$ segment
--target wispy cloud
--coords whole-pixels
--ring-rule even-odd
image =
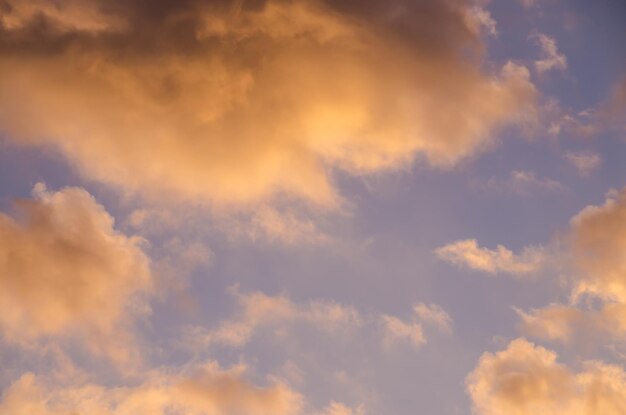
[[[567,67],[567,58],[563,54],[559,52],[555,39],[542,33],[537,33],[530,36],[532,37],[541,48],[542,54],[542,58],[534,62],[536,71],[541,74],[553,70],[564,71]]]
[[[592,172],[596,170],[600,167],[602,163],[602,159],[600,155],[596,153],[588,152],[567,152],[565,155],[566,160],[575,167],[578,172],[581,176],[589,176]]]

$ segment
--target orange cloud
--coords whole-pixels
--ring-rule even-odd
[[[459,240],[436,249],[435,252],[438,257],[448,262],[461,267],[467,267],[471,269],[486,272],[490,274],[506,273],[516,276],[531,274],[540,270],[545,262],[545,256],[544,249],[540,246],[526,246],[520,254],[516,254],[502,245],[498,245],[496,249],[492,249],[480,247],[475,239],[468,239],[466,240]]]
[[[621,339],[626,333],[626,260],[623,253],[626,249],[626,189],[618,192],[611,192],[602,206],[588,206],[572,219],[569,235],[569,256],[572,266],[571,291],[571,304],[552,304],[544,308],[536,309],[526,312],[517,310],[522,320],[521,328],[527,334],[535,337],[563,342],[575,340],[579,343],[599,341],[601,334],[613,339]],[[594,298],[600,301],[586,301]]]
[[[338,4],[319,0],[270,0],[254,7],[243,2],[157,2],[146,9],[137,1],[64,0],[56,6],[34,0],[4,12],[0,39],[0,128],[17,143],[54,146],[88,177],[160,198],[163,191],[180,196],[223,203],[248,203],[284,192],[329,207],[341,200],[331,180],[331,170],[338,169],[358,175],[407,167],[418,156],[439,167],[449,167],[491,145],[497,128],[534,119],[536,91],[526,68],[509,62],[497,73],[481,73],[480,26],[495,27],[490,17],[468,0],[417,2],[394,14],[395,4],[366,2]]]
[[[623,254],[626,250],[626,188],[618,192],[611,192],[602,206],[588,206],[571,220],[571,247],[574,264],[579,272],[579,279],[575,288],[575,294],[590,293],[608,300],[616,300],[622,303],[626,303],[626,258]]]
[[[0,310],[0,330],[5,338],[14,341],[28,341],[51,335],[80,335],[93,351],[104,354],[118,360],[127,360],[130,354],[123,324],[128,312],[142,306],[138,295],[151,289],[151,277],[148,258],[143,253],[136,238],[129,237],[115,230],[112,217],[85,190],[78,188],[66,188],[56,192],[48,192],[43,184],[37,184],[33,191],[34,199],[18,201],[19,216],[15,218],[0,213]]]
[[[163,415],[175,413],[182,415],[234,415],[238,414],[261,415],[295,415],[300,413],[303,402],[302,397],[283,384],[275,383],[265,387],[259,387],[245,381],[241,368],[227,371],[222,370],[213,363],[197,369],[190,373],[173,374],[154,372],[149,374],[141,384],[134,386],[110,388],[90,383],[64,386],[59,386],[29,373],[23,375],[4,392],[0,409],[0,415],[28,414],[33,415],[59,415],[72,413],[83,414],[114,415],[148,414]]]
[[[517,339],[510,343],[506,350],[495,353],[485,353],[479,361],[477,366],[466,380],[467,388],[474,405],[475,413],[481,415],[533,415],[537,414],[550,415],[595,415],[599,414],[616,415],[626,413],[626,375],[621,367],[603,364],[595,361],[586,362],[582,371],[576,373],[557,361],[557,355],[551,351],[533,344],[523,339]]]

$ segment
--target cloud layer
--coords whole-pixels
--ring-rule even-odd
[[[418,155],[436,166],[449,166],[491,144],[496,128],[533,119],[536,91],[525,68],[509,62],[496,73],[483,73],[480,30],[494,31],[489,14],[469,0],[434,2],[326,2],[319,0],[273,0],[256,2],[198,1],[163,2],[78,0],[56,2],[6,0],[1,12],[0,45],[0,128],[18,143],[54,146],[88,177],[157,196],[164,190],[186,197],[225,202],[249,202],[284,192],[330,207],[339,201],[329,173],[333,168],[359,174],[406,167]]]
[[[303,398],[284,384],[275,383],[263,388],[249,383],[243,377],[243,368],[235,368],[231,370],[222,370],[215,364],[208,364],[182,373],[153,372],[147,375],[142,383],[135,386],[110,388],[92,383],[75,384],[60,386],[47,379],[39,377],[31,373],[24,374],[5,391],[0,406],[0,415],[28,414],[37,415],[59,415],[72,413],[83,414],[114,415],[149,414],[160,415],[174,414],[185,415],[233,415],[238,414],[261,415],[295,415],[301,413]]]

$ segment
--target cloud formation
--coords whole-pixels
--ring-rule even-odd
[[[417,348],[427,343],[427,338],[425,334],[424,325],[436,328],[438,332],[450,334],[452,331],[452,318],[441,306],[434,304],[427,305],[423,303],[418,303],[413,306],[413,316],[408,322],[394,316],[384,314],[380,316],[383,330],[383,337],[384,343],[388,346],[398,342],[407,341],[414,347]]]
[[[572,258],[579,275],[579,279],[574,290],[576,295],[586,293],[595,295],[607,300],[616,300],[622,303],[626,303],[626,258],[623,254],[626,250],[626,189],[609,193],[603,205],[599,206],[588,206],[571,220],[571,246]]]
[[[466,380],[467,388],[473,402],[475,413],[481,415],[532,415],[536,414],[555,415],[565,414],[576,415],[595,415],[599,414],[614,415],[623,414],[626,410],[626,374],[621,367],[603,364],[595,361],[586,362],[581,371],[575,372],[557,361],[557,355],[551,351],[520,338],[511,342],[505,350],[495,353],[485,353],[480,359],[476,367]]]
[[[526,334],[540,338],[568,343],[575,339],[579,342],[597,340],[607,336],[613,339],[623,339],[626,332],[626,260],[623,253],[626,249],[626,189],[610,192],[604,204],[599,206],[588,206],[572,219],[568,240],[569,257],[572,265],[572,277],[570,281],[571,299],[569,304],[552,304],[544,308],[536,309],[526,312],[518,310],[521,320],[521,328]]]
[[[566,189],[564,185],[557,181],[549,178],[544,178],[538,177],[533,171],[513,170],[508,178],[502,179],[492,178],[487,181],[485,188],[492,190],[519,195],[527,195],[538,192],[555,192],[562,191]]]
[[[153,372],[147,375],[142,383],[134,386],[110,388],[92,383],[75,384],[61,386],[31,373],[24,374],[4,392],[0,406],[0,415],[30,414],[36,415],[88,414],[111,415],[150,414],[159,415],[175,414],[182,415],[235,415],[239,414],[258,415],[294,415],[302,413],[303,398],[287,386],[279,383],[274,383],[264,387],[259,387],[246,381],[243,377],[244,366],[228,370],[223,370],[213,363],[181,373]]]
[[[588,152],[567,152],[565,155],[566,160],[573,165],[581,176],[589,176],[592,172],[600,167],[602,163],[602,159],[600,155],[596,153]]]
[[[535,63],[535,68],[539,74],[552,70],[558,70],[562,71],[567,69],[567,58],[563,54],[559,52],[555,39],[542,33],[537,33],[531,37],[533,37],[541,48],[542,52],[542,59],[536,60]]]
[[[92,350],[119,360],[128,359],[128,345],[123,342],[128,313],[141,306],[138,295],[151,290],[151,277],[148,258],[143,253],[138,239],[127,236],[115,230],[113,218],[85,190],[78,188],[65,188],[56,192],[48,192],[43,184],[36,184],[32,200],[20,200],[16,204],[19,213],[15,218],[0,212],[0,327],[3,337],[11,341],[30,341],[46,336],[79,334]]]
[[[435,253],[441,259],[459,267],[463,267],[492,274],[510,274],[514,276],[520,276],[532,274],[538,272],[544,265],[546,259],[544,249],[540,246],[529,246],[524,248],[520,254],[516,254],[502,245],[498,245],[495,249],[480,247],[475,239],[468,239],[464,240],[459,240],[436,249]]]
[[[422,325],[414,322],[406,322],[394,316],[384,315],[381,318],[384,330],[384,341],[388,346],[400,341],[408,341],[412,346],[417,348],[426,343],[426,338],[424,334]]]
[[[245,203],[285,193],[326,206],[335,206],[340,199],[330,177],[336,168],[357,175],[405,167],[419,156],[435,166],[448,167],[494,143],[494,132],[506,125],[523,123],[534,118],[536,92],[526,68],[510,62],[495,73],[482,72],[481,29],[495,30],[490,16],[472,1],[402,2],[297,0],[144,2],[140,1],[65,0],[57,2],[4,0],[5,7],[0,9],[0,129],[16,142],[31,145],[52,145],[87,177],[160,198],[165,193],[222,203]]]
[[[261,292],[245,293],[240,292],[238,286],[234,286],[229,290],[237,300],[238,308],[235,317],[222,321],[216,329],[208,330],[198,327],[192,327],[188,329],[187,338],[190,345],[200,345],[204,347],[211,344],[219,344],[234,347],[241,347],[247,343],[256,331],[262,328],[275,327],[295,322],[309,324],[323,331],[334,333],[342,332],[359,327],[362,323],[362,318],[355,308],[330,301],[312,301],[304,305],[297,305],[284,295],[269,296]]]

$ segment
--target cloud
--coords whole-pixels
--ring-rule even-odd
[[[560,342],[565,344],[583,346],[587,348],[600,344],[607,346],[616,340],[621,341],[626,340],[626,305],[618,302],[601,303],[600,307],[581,307],[574,304],[551,304],[545,308],[533,309],[529,312],[516,310],[521,318],[520,328],[526,335],[541,339]]]
[[[101,9],[101,5],[94,1],[70,0],[59,2],[51,2],[44,0],[5,0],[2,4],[2,9],[0,13],[0,26],[9,32],[17,32],[26,30],[35,22],[45,20],[57,33],[62,34],[76,32],[96,33],[103,32],[118,31],[122,29],[123,22],[114,15],[105,12]]]
[[[226,415],[246,414],[253,415],[295,415],[301,413],[304,398],[284,384],[276,383],[261,387],[248,383],[243,377],[244,368],[239,367],[229,370],[222,370],[216,364],[212,363],[180,373],[152,372],[146,376],[142,383],[134,386],[122,386],[111,388],[91,383],[64,385],[60,385],[30,373],[24,374],[4,392],[0,406],[0,415],[28,414],[37,415],[59,415],[72,413],[111,415],[148,414],[161,415],[171,414],[188,415],[215,414]]]
[[[530,36],[535,39],[537,43],[542,49],[542,59],[537,60],[534,62],[536,71],[541,74],[551,70],[557,70],[564,71],[567,67],[567,59],[563,54],[559,53],[555,39],[542,33],[537,33],[537,34]]]
[[[84,176],[159,199],[166,196],[223,203],[250,203],[285,193],[326,207],[337,206],[341,198],[332,181],[332,170],[341,170],[356,175],[405,168],[417,157],[439,167],[448,167],[492,145],[498,128],[533,121],[537,94],[526,68],[510,62],[494,73],[484,73],[479,25],[491,28],[493,21],[469,0],[434,2],[333,2],[318,0],[270,0],[265,2],[191,1],[146,3],[142,1],[65,0],[57,2],[4,0],[0,38],[0,129],[18,144],[56,147]],[[479,20],[466,18],[472,9]]]
[[[519,0],[523,7],[527,9],[534,7],[539,2],[536,0]]]
[[[589,176],[592,172],[600,167],[602,163],[602,159],[600,155],[595,153],[587,152],[567,152],[565,155],[566,160],[573,165],[581,176]]]
[[[567,188],[559,182],[549,178],[539,178],[533,171],[513,170],[508,178],[502,179],[490,178],[486,184],[485,188],[518,195],[528,195],[539,191],[544,192],[556,192],[565,190]]]
[[[540,338],[567,343],[573,342],[584,343],[608,339],[615,340],[623,340],[626,333],[626,260],[623,253],[626,249],[626,189],[610,192],[604,204],[599,206],[587,206],[571,220],[567,249],[572,268],[572,274],[569,284],[571,291],[571,299],[569,304],[552,304],[546,307],[525,312],[518,310],[521,320],[521,328],[528,335]]]
[[[411,322],[406,322],[394,316],[384,315],[380,317],[383,324],[385,334],[384,339],[386,344],[389,345],[393,344],[399,341],[408,341],[413,347],[419,347],[426,343],[426,338],[423,332],[422,324]]]
[[[609,193],[603,205],[599,206],[588,206],[571,220],[571,231],[570,240],[572,259],[579,274],[575,289],[575,295],[586,293],[596,295],[607,300],[615,300],[626,304],[626,258],[623,253],[626,249],[626,189],[622,190]]]
[[[205,347],[212,344],[219,344],[234,347],[242,347],[248,342],[255,332],[261,328],[277,327],[292,323],[309,324],[324,332],[337,333],[356,328],[362,324],[362,319],[358,311],[352,307],[329,301],[311,301],[304,305],[295,304],[286,295],[269,296],[261,292],[245,293],[240,292],[237,285],[229,289],[236,299],[238,304],[238,310],[233,318],[222,321],[216,329],[208,330],[201,327],[188,327],[187,332],[187,343],[192,346],[199,347]]]
[[[363,407],[361,406],[355,409],[349,407],[343,404],[336,402],[332,402],[323,412],[316,414],[319,415],[362,415],[365,413]]]
[[[467,22],[470,28],[472,28],[474,32],[479,32],[484,29],[489,35],[496,36],[498,34],[496,26],[497,24],[489,12],[483,8],[478,6],[475,6],[468,9],[466,16]]]
[[[591,138],[603,133],[611,133],[622,134],[626,129],[626,76],[624,76],[613,82],[609,92],[605,98],[595,105],[580,111],[575,112],[562,109],[556,102],[552,101],[541,110],[542,116],[549,120],[548,134],[556,136],[565,134]]]
[[[299,305],[283,294],[270,296],[261,292],[241,293],[237,285],[229,289],[237,301],[237,309],[232,317],[221,321],[213,328],[208,329],[200,326],[188,326],[185,330],[183,347],[193,350],[203,350],[216,345],[239,348],[248,344],[256,333],[274,330],[281,333],[285,329],[300,326],[307,326],[334,337],[343,336],[355,337],[366,332],[374,333],[378,336],[382,335],[383,344],[389,346],[398,342],[407,341],[417,348],[427,342],[423,325],[434,327],[438,332],[450,334],[452,330],[452,319],[444,309],[435,304],[416,303],[413,309],[414,313],[410,321],[405,321],[395,316],[375,313],[365,315],[353,307],[333,301],[313,300]]]
[[[425,324],[433,325],[441,331],[449,333],[452,331],[452,320],[449,314],[439,306],[435,304],[427,305],[423,303],[419,303],[413,306],[416,317]]]
[[[105,354],[121,362],[130,358],[125,330],[130,314],[148,306],[141,303],[141,295],[150,291],[152,284],[148,258],[144,254],[137,238],[127,236],[115,230],[113,218],[85,190],[78,188],[65,188],[56,192],[47,191],[42,183],[34,187],[32,200],[19,200],[16,205],[19,214],[15,217],[0,213],[0,327],[5,340],[27,342],[47,336],[64,335],[76,336],[86,342],[94,352]]]
[[[436,249],[435,252],[437,256],[443,260],[460,267],[466,267],[470,269],[484,272],[495,275],[501,273],[517,276],[529,275],[538,272],[544,265],[546,260],[545,255],[544,248],[540,246],[528,246],[524,248],[520,254],[516,254],[502,245],[498,245],[494,250],[487,248],[480,247],[475,239],[468,239],[464,240],[459,240]]]
[[[434,326],[439,331],[445,333],[452,333],[452,320],[448,313],[439,306],[435,304],[427,305],[423,303],[418,303],[413,306],[414,315],[412,321],[406,321],[394,316],[384,314],[380,316],[384,334],[384,342],[389,346],[398,342],[407,341],[414,347],[418,348],[427,342],[427,339],[424,332],[424,325]]]
[[[313,218],[293,208],[279,209],[266,205],[256,208],[251,215],[231,215],[220,221],[218,227],[226,233],[231,238],[245,237],[253,241],[263,240],[289,246],[297,245],[302,246],[316,246],[330,243],[332,238],[321,229],[317,222],[322,222],[317,218]]]
[[[495,353],[485,353],[480,359],[476,367],[466,380],[467,389],[473,402],[475,413],[481,415],[530,415],[539,414],[552,415],[569,414],[574,415],[621,414],[626,411],[626,375],[621,367],[609,365],[594,361],[586,362],[580,372],[574,372],[564,365],[557,362],[557,356],[554,352],[528,342],[524,339],[515,339],[505,350]]]

